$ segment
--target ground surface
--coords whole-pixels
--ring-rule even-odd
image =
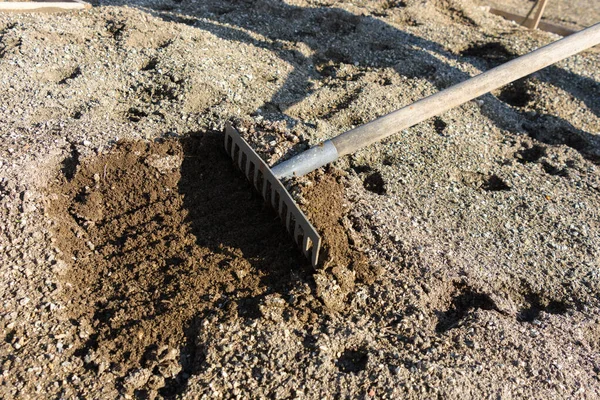
[[[88,12],[53,15],[0,15],[0,333],[0,397],[5,398],[462,398],[600,398],[600,55],[586,52],[400,133],[317,172],[289,183],[296,198],[326,240],[321,265],[314,273],[270,212],[221,151],[224,122],[232,121],[267,162],[274,163],[323,140],[557,39],[551,34],[523,30],[468,1],[193,1],[168,1],[103,2]]]

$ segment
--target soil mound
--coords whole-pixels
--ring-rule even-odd
[[[87,160],[65,172],[65,176],[50,190],[55,193],[52,205],[54,217],[58,222],[58,246],[73,263],[64,279],[72,286],[66,293],[72,319],[80,328],[81,345],[79,353],[90,368],[100,370],[109,368],[122,378],[123,389],[127,392],[150,389],[169,394],[179,389],[202,363],[203,350],[195,345],[200,324],[208,314],[225,307],[228,319],[258,315],[257,298],[271,292],[285,290],[297,281],[308,277],[310,267],[297,250],[278,221],[269,217],[260,199],[220,151],[221,135],[203,132],[184,140],[163,140],[156,142],[121,142],[108,154]]]

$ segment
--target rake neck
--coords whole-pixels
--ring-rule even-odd
[[[299,154],[294,157],[275,166],[271,170],[278,179],[289,178],[295,176],[302,176],[330,163],[336,161],[339,157],[336,147],[331,140],[327,140]]]

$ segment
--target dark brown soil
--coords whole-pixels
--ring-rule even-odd
[[[321,234],[323,243],[321,251],[319,272],[315,276],[316,294],[328,309],[338,311],[343,310],[355,288],[355,281],[370,284],[374,282],[377,275],[377,269],[369,264],[365,255],[355,249],[351,244],[352,240],[349,236],[349,232],[343,221],[347,206],[344,202],[344,172],[330,167],[325,173],[318,171],[308,176],[314,183],[303,189],[303,194],[306,214]]]
[[[309,177],[315,184],[304,190],[303,194],[306,201],[306,212],[309,220],[313,222],[322,236],[324,242],[322,251],[321,262],[324,268],[349,268],[360,282],[371,284],[375,281],[377,274],[377,269],[369,264],[367,258],[351,244],[352,239],[349,235],[349,230],[344,226],[343,219],[347,212],[348,205],[344,203],[344,172],[337,169],[331,168],[324,173],[318,171]]]
[[[220,134],[207,133],[193,136],[183,141],[137,142],[119,142],[110,153],[84,161],[76,170],[67,171],[53,186],[52,214],[57,222],[58,246],[72,265],[64,279],[71,286],[67,293],[71,316],[83,336],[90,334],[78,353],[93,370],[111,368],[117,376],[126,377],[122,382],[125,389],[160,389],[163,394],[175,393],[202,363],[203,351],[195,346],[199,325],[208,314],[225,309],[225,316],[230,319],[255,317],[259,315],[259,298],[269,293],[286,291],[300,280],[310,280],[310,267],[287,237],[280,223],[271,215],[221,150]],[[348,263],[348,255],[342,252],[343,243],[336,243],[334,253]],[[153,372],[151,377],[134,375],[140,367]],[[333,228],[325,228],[326,240]]]

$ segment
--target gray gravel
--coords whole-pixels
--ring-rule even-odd
[[[504,61],[557,39],[553,34],[527,31],[489,14],[471,1],[291,1],[284,3],[264,0],[256,2],[232,1],[178,2],[165,1],[103,2],[88,12],[50,15],[0,14],[0,313],[0,398],[415,398],[600,398],[600,141],[600,55],[590,52],[574,56],[507,89],[486,95],[337,162],[333,168],[343,171],[345,211],[340,221],[350,238],[350,245],[381,270],[374,284],[359,282],[345,296],[343,309],[313,313],[313,304],[327,301],[314,291],[321,278],[333,286],[339,283],[325,270],[290,293],[271,293],[260,301],[258,316],[230,320],[220,308],[202,322],[193,344],[203,351],[185,382],[165,392],[165,382],[181,373],[185,346],[160,349],[147,365],[121,372],[118,360],[96,364],[85,346],[97,327],[92,322],[70,320],[71,301],[63,295],[70,282],[65,278],[73,263],[56,244],[55,223],[47,211],[53,195],[47,188],[70,166],[104,153],[120,139],[145,140],[184,136],[207,130],[221,130],[227,120],[235,122],[260,153],[271,163]]]

